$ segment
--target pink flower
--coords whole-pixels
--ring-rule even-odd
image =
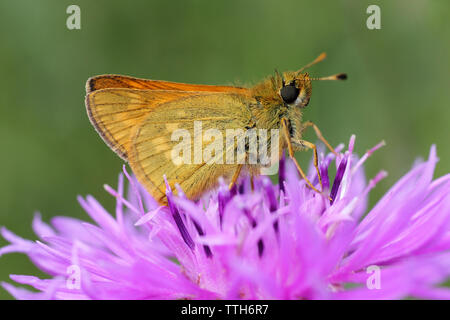
[[[41,269],[50,275],[50,279],[40,279],[34,276],[11,275],[12,281],[34,287],[38,294],[3,282],[3,287],[18,299],[394,299],[412,296],[421,298],[450,299],[450,289],[440,286],[450,275],[450,173],[433,181],[433,173],[437,160],[435,146],[431,148],[428,160],[417,165],[394,185],[371,210],[367,211],[367,198],[370,191],[387,173],[381,172],[367,183],[362,164],[379,145],[360,158],[353,154],[353,136],[348,150],[335,158],[332,153],[321,157],[320,166],[325,190],[334,200],[331,204],[326,196],[315,193],[299,179],[291,162],[282,160],[280,168],[280,186],[274,186],[266,176],[257,178],[252,189],[248,178],[244,178],[230,192],[224,183],[197,202],[186,199],[183,195],[176,197],[168,190],[169,207],[160,207],[134,178],[125,173],[128,180],[128,193],[124,195],[124,177],[120,175],[117,190],[104,186],[117,200],[114,218],[93,197],[79,198],[80,203],[96,224],[67,217],[55,217],[48,226],[36,215],[33,222],[33,228],[40,241],[24,240],[3,227],[1,235],[11,243],[0,249],[0,255],[12,252],[23,252]],[[330,182],[328,172],[334,162],[337,169],[336,178]],[[310,168],[310,178],[314,179],[314,168]]]

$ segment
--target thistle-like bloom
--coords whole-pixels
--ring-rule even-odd
[[[450,275],[450,173],[433,181],[433,172],[437,161],[436,148],[432,147],[427,161],[415,165],[412,170],[399,180],[371,210],[367,210],[368,193],[386,173],[382,171],[367,183],[362,164],[379,145],[360,158],[353,154],[353,137],[347,151],[322,156],[319,164],[325,190],[332,200],[311,190],[298,176],[291,161],[281,162],[279,186],[273,185],[267,177],[256,177],[253,187],[246,177],[230,192],[224,183],[197,202],[186,199],[180,189],[177,197],[167,188],[169,207],[160,207],[135,179],[125,172],[129,188],[125,197],[123,175],[119,177],[118,191],[104,186],[117,200],[115,216],[111,216],[93,197],[79,198],[80,203],[96,224],[89,223],[67,217],[55,217],[48,226],[36,215],[32,226],[40,240],[35,242],[23,239],[2,228],[2,235],[11,243],[0,250],[0,255],[11,252],[24,252],[38,267],[50,275],[50,279],[40,279],[34,276],[11,275],[12,281],[34,287],[37,293],[4,282],[2,286],[18,299],[347,299],[392,299],[410,297],[441,299],[450,299],[450,289],[441,285]],[[328,172],[335,163],[336,177],[330,181]],[[310,176],[319,188],[313,167]]]

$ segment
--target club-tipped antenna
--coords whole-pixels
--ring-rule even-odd
[[[333,75],[329,76],[316,78],[310,78],[310,80],[346,80],[347,78],[347,74],[345,73],[341,73]]]

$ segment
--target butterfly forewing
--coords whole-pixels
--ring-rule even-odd
[[[249,89],[231,86],[225,86],[203,85],[180,83],[167,81],[143,79],[119,75],[99,75],[101,76],[96,76],[89,79],[86,84],[86,89],[87,93],[102,89],[117,88],[148,90],[168,90],[183,91],[206,92],[226,92],[245,93]]]
[[[164,91],[142,90],[117,88],[115,89],[103,89],[89,93],[86,98],[86,105],[88,114],[92,123],[107,144],[114,151],[125,160],[128,160],[127,152],[130,141],[130,132],[132,128],[140,123],[156,105],[187,96],[192,94],[180,91]]]

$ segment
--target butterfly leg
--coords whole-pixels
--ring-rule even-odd
[[[229,185],[229,189],[231,190],[233,186],[234,186],[236,182],[239,177],[241,170],[243,166],[243,164],[239,164],[237,167],[237,168],[234,174],[233,175],[233,176]]]
[[[316,188],[315,188],[306,176],[304,172],[298,163],[295,157],[294,158],[294,153],[287,123],[287,120],[283,118],[281,121],[283,131],[286,141],[288,148],[288,152],[289,156],[294,162],[301,176],[306,182],[307,184],[310,188],[318,193],[322,193]],[[320,174],[319,175],[319,181],[321,181]]]
[[[316,169],[320,185],[322,190],[323,190],[323,188],[322,181],[318,164],[318,158],[316,145],[307,141],[303,140],[298,141],[304,146],[313,150],[314,160],[314,166]]]
[[[323,136],[317,125],[310,121],[306,121],[308,122],[305,122],[303,128],[305,129],[309,127],[313,127],[314,131],[315,131],[316,135],[326,146],[333,154],[337,156],[338,155],[328,142]]]

